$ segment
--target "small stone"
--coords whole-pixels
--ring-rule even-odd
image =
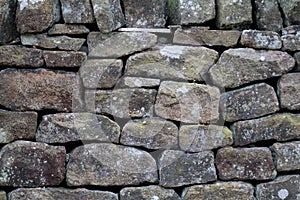
[[[70,160],[67,166],[67,172],[66,181],[68,186],[82,186],[86,185],[103,186],[114,186],[137,185],[144,183],[156,183],[158,178],[157,171],[157,167],[155,159],[147,152],[130,147],[126,147],[113,144],[103,143],[95,143],[93,144],[89,144],[75,148],[71,153]]]
[[[147,78],[135,77],[129,77],[125,76],[127,77],[123,77],[118,84],[119,87],[127,87],[131,88],[142,87],[148,87],[146,88],[153,87],[158,87],[160,84],[160,79]]]
[[[297,64],[297,66],[295,70],[295,71],[300,72],[300,52],[296,52],[294,55],[294,58]]]
[[[90,2],[90,0],[60,0],[61,2],[62,13],[64,20],[65,23],[72,24],[79,24],[94,23],[95,19],[94,18],[92,6]]]
[[[215,149],[229,145],[233,144],[233,137],[231,131],[227,128],[222,126],[210,125],[184,125],[180,127],[179,134],[179,144],[180,148],[184,151],[191,152],[198,152]]]
[[[0,156],[0,186],[21,187],[30,187],[53,186],[59,185],[63,180],[65,176],[65,168],[66,152],[65,147],[61,146],[52,146],[42,143],[33,142],[25,141],[17,141],[12,143],[8,144],[1,149]]]
[[[43,56],[47,67],[52,68],[52,67],[57,68],[55,67],[72,68],[78,68],[87,60],[87,56],[86,53],[82,52],[68,51],[50,51],[44,50],[43,52]]]
[[[65,35],[63,34],[70,35],[74,35],[87,34],[89,33],[89,29],[84,26],[85,25],[69,24],[55,24],[48,32],[49,35]]]
[[[273,161],[271,151],[267,148],[263,147],[245,148],[238,148],[226,147],[218,150],[216,158],[216,164],[219,174],[219,178],[222,180],[231,180],[235,179],[242,180],[265,180],[274,179],[277,174]]]
[[[299,97],[300,89],[300,73],[290,73],[282,76],[279,80],[278,85],[278,89],[279,99],[281,104],[281,108],[285,108],[291,110],[296,110],[300,109],[300,101]]]
[[[214,164],[214,157],[213,152],[207,151],[198,153],[190,154],[184,153],[183,151],[171,150],[165,150],[159,159],[159,163],[160,185],[164,187],[178,187],[186,185],[205,183],[217,180],[216,170]]]
[[[239,182],[217,182],[213,184],[196,185],[184,189],[182,199],[185,200],[205,199],[209,199],[213,200],[214,199],[219,200],[217,199],[235,200],[239,199],[240,200],[244,199],[245,200],[257,200],[254,196],[254,189],[252,185],[248,183],[237,181]]]
[[[299,0],[278,0],[279,5],[281,8],[283,13],[284,19],[284,21],[285,25],[300,24],[300,7]]]
[[[282,49],[286,51],[299,51],[300,49],[300,34],[296,35],[288,34],[287,35],[283,35],[281,38],[283,43],[283,45]]]
[[[0,0],[0,44],[5,44],[13,40],[17,37],[17,30],[15,22],[15,12],[16,14],[15,8],[17,1],[15,0]]]
[[[290,25],[292,26],[288,26],[282,29],[282,35],[291,35],[289,34],[294,35],[299,35],[300,33],[300,25]]]
[[[281,39],[278,33],[270,31],[247,30],[246,31],[245,29],[242,33],[241,39],[241,43],[243,46],[255,48],[260,49],[279,49],[283,46],[282,45]]]
[[[5,191],[0,191],[0,200],[7,200],[7,196]]]
[[[161,83],[159,89],[158,94],[156,98],[155,109],[157,115],[163,118],[168,119],[189,123],[207,123],[212,122],[218,120],[219,116],[219,103],[220,93],[218,88],[200,84],[190,83],[175,82],[169,81],[165,81]]]

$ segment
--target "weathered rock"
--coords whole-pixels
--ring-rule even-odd
[[[69,24],[55,24],[48,32],[49,35],[62,35],[66,34],[69,35],[73,35],[88,34],[89,33],[89,29],[84,26],[85,25]]]
[[[102,199],[109,200],[118,200],[118,195],[111,192],[107,192],[95,190],[89,190],[82,188],[75,189],[53,188],[19,188],[9,193],[9,199],[12,200],[18,200],[22,199],[35,200],[57,199],[70,200],[83,200],[81,199],[96,200]]]
[[[17,1],[15,0],[1,0],[0,3],[0,44],[4,44],[14,40],[17,35],[17,33],[15,21],[15,9]]]
[[[226,0],[218,0],[216,1],[217,7],[217,24],[218,28],[223,29],[244,29],[249,28],[252,22],[252,9],[251,0],[234,0],[230,1]]]
[[[89,34],[88,40],[89,52],[89,56],[93,57],[104,58],[117,58],[131,54],[140,51],[153,47],[157,41],[157,35],[145,32],[122,32],[112,33],[109,35],[103,35],[100,33],[93,32]],[[103,38],[100,41],[99,38]]]
[[[207,123],[215,121],[219,118],[219,107],[220,93],[218,88],[205,85],[190,83],[184,83],[168,81],[161,82],[156,100],[155,109],[157,115],[162,117],[168,119],[190,123]]]
[[[190,80],[203,81],[206,74],[210,67],[215,63],[218,58],[218,54],[215,50],[209,49],[205,47],[193,47],[185,46],[170,45],[162,47],[158,50],[139,53],[132,56],[128,59],[126,69],[125,75],[130,76],[134,76],[150,78],[154,78],[174,80]]]
[[[0,156],[0,186],[23,187],[29,187],[52,186],[59,185],[63,181],[65,174],[65,167],[66,151],[64,147],[60,146],[51,146],[43,143],[39,143],[26,141],[18,141],[8,144],[1,149]]]
[[[91,0],[93,6],[93,10],[96,21],[100,32],[110,32],[121,27],[121,26],[125,25],[125,21],[120,2],[120,0],[104,0],[106,1],[100,0]],[[134,11],[139,11],[135,8],[136,10]]]
[[[85,60],[86,62],[87,57],[86,53],[82,52],[62,51],[48,51],[44,50],[43,52],[43,56],[47,67],[52,68],[50,67],[55,67],[74,68],[79,68]]]
[[[73,23],[77,24],[86,23],[92,23],[95,21],[93,13],[92,4],[91,6],[90,0],[61,0],[62,13],[64,20],[65,23]]]
[[[38,142],[53,143],[64,143],[72,141],[81,141],[79,140],[88,141],[113,142],[118,143],[120,134],[120,129],[119,125],[105,116],[97,115],[90,113],[56,113],[58,114],[47,115],[43,116],[43,119],[39,126],[38,130],[36,134],[36,139]]]
[[[155,102],[155,98],[157,91],[153,89],[146,89],[136,88],[134,89],[124,89],[106,90],[86,91],[85,96],[85,100],[87,107],[87,111],[93,112],[113,115],[113,116],[121,118],[142,117],[151,116],[153,112],[154,102]]]
[[[288,26],[282,29],[282,35],[288,35],[290,34],[295,35],[299,35],[300,33],[300,25],[290,25],[292,26]]]
[[[275,200],[279,199],[283,200],[284,199],[291,200],[299,198],[300,188],[296,186],[300,185],[300,176],[298,175],[290,175],[288,176],[281,176],[276,179],[273,181],[265,183],[258,184],[256,188],[256,196],[258,200]]]
[[[298,0],[278,0],[278,2],[280,6],[282,9],[284,17],[284,21],[285,25],[299,24],[300,22],[300,11],[299,13],[300,7],[300,1]]]
[[[131,187],[123,188],[120,192],[120,200],[134,200],[141,199],[162,200],[181,200],[181,199],[175,191],[171,189],[166,189],[160,186],[152,185],[151,186],[137,187]]]
[[[1,66],[10,67],[42,67],[44,63],[42,52],[42,50],[31,48],[27,48],[22,46],[16,45],[3,45],[5,46],[0,46],[0,64]]]
[[[248,119],[260,117],[269,114],[273,113],[279,110],[279,105],[277,97],[273,87],[265,83],[261,83],[224,93],[221,96],[220,102],[223,116],[224,119],[229,122],[235,122],[233,121]]]
[[[147,119],[128,121],[123,128],[120,140],[120,143],[125,145],[132,146],[141,146],[150,149],[159,149],[164,148],[166,149],[172,147],[177,147],[178,143],[177,136],[178,138],[178,130],[177,126],[173,123],[169,121],[158,118],[151,118]]]
[[[231,131],[227,128],[222,126],[211,125],[205,126],[207,125],[184,125],[180,127],[179,134],[179,144],[180,148],[184,151],[191,152],[198,152],[215,149],[221,147],[228,146],[226,145],[230,145],[233,143],[233,139]]]
[[[176,44],[193,45],[197,45],[201,46],[205,45],[210,46],[220,46],[231,47],[237,45],[238,41],[240,37],[241,33],[240,31],[230,30],[226,31],[222,30],[211,30],[203,29],[202,27],[198,28],[192,27],[194,28],[182,29],[177,29],[174,34],[173,42]]]
[[[122,60],[112,59],[89,59],[81,66],[80,71],[80,75],[83,81],[83,84],[85,88],[110,88],[114,87],[118,80],[121,76],[122,74],[123,64]]]
[[[177,187],[187,185],[205,183],[217,180],[216,170],[214,164],[214,157],[213,152],[208,151],[192,154],[187,154],[182,151],[172,150],[165,150],[159,159],[159,167],[160,181],[160,185],[166,187]]]
[[[56,36],[50,37],[46,35],[48,34],[39,34],[35,35],[31,34],[27,34],[25,35],[21,35],[21,41],[23,45],[27,45],[36,46],[47,49],[53,49],[57,48],[61,50],[72,50],[76,51],[80,49],[83,44],[86,40],[81,38],[73,38],[66,36]]]
[[[231,128],[233,132],[235,140],[234,139],[234,144],[240,146],[262,141],[272,140],[281,141],[285,141],[295,139],[300,139],[300,115],[287,113],[282,114],[277,114],[257,119],[235,122]]]
[[[119,87],[127,87],[131,88],[140,87],[148,87],[146,88],[152,87],[156,87],[160,85],[160,79],[147,78],[137,77],[129,77],[125,76],[127,77],[123,77],[118,84]]]
[[[278,33],[270,31],[247,30],[246,31],[245,29],[242,33],[241,38],[241,43],[243,46],[255,48],[260,49],[280,49],[282,46],[282,42],[280,37]]]
[[[231,49],[227,50],[223,53],[218,61],[215,65],[210,68],[209,73],[214,84],[215,84],[221,87],[230,88],[234,88],[253,81],[262,80],[273,77],[281,76],[283,74],[291,70],[295,66],[295,61],[292,56],[285,52],[277,51],[255,50],[251,48],[239,48],[235,49]]]
[[[238,148],[226,147],[218,150],[216,158],[216,164],[219,174],[218,173],[220,180],[231,180],[235,179],[242,180],[265,180],[274,179],[277,174],[273,161],[271,151],[267,148],[263,147],[245,148]]]
[[[296,60],[297,66],[295,70],[298,72],[300,72],[300,52],[296,52],[294,55],[294,59]]]
[[[7,200],[6,192],[4,191],[0,191],[0,200]]]
[[[78,147],[74,149],[70,157],[70,160],[67,166],[67,176],[66,181],[69,186],[96,185],[99,186],[113,186],[136,185],[144,183],[155,183],[158,179],[156,162],[150,154],[144,151],[136,149],[132,147],[127,147],[104,143],[99,143],[97,144],[87,144],[87,145]]]
[[[283,47],[282,49],[286,51],[299,51],[300,49],[300,34],[296,35],[288,34],[287,35],[283,35],[281,38],[283,43]]]
[[[215,199],[238,200],[236,199],[243,200],[241,199],[248,200],[255,200],[254,193],[254,189],[252,185],[248,183],[242,182],[217,182],[213,184],[196,185],[184,189],[182,199],[184,200],[207,199]]]
[[[300,73],[288,73],[290,74],[283,75],[280,79],[278,83],[278,89],[279,97],[281,105],[281,108],[286,108],[290,110],[295,110],[300,109],[300,101],[299,97],[300,89]]]

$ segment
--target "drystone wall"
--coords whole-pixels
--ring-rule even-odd
[[[104,199],[109,200],[207,200],[245,200],[300,199],[300,65],[300,0],[112,0],[0,0],[0,189],[0,200],[43,200],[47,199],[80,200]]]

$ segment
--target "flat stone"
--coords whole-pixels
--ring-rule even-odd
[[[16,0],[1,0],[0,3],[0,44],[4,44],[9,42],[13,40],[17,37],[17,30],[15,22],[15,16],[14,18],[16,11],[15,13]]]
[[[286,51],[299,51],[300,49],[300,34],[296,35],[288,34],[287,35],[283,35],[281,38],[283,43],[283,47],[282,49]]]
[[[279,99],[281,104],[281,108],[285,108],[291,110],[296,110],[300,109],[300,101],[299,97],[300,89],[300,73],[288,73],[290,74],[283,75],[279,80],[278,85],[278,89]]]
[[[153,89],[132,88],[134,89],[126,89],[104,90],[89,90],[85,92],[85,100],[88,112],[93,112],[112,115],[116,117],[123,118],[130,118],[152,116],[155,99],[157,91]]]
[[[61,50],[63,50],[78,51],[86,40],[82,38],[73,38],[66,36],[54,36],[50,37],[45,34],[39,34],[35,35],[31,34],[27,34],[25,35],[21,35],[21,41],[23,45],[28,45],[35,46],[47,49],[53,49],[57,48]]]
[[[9,198],[10,200],[31,199],[39,200],[46,199],[54,199],[75,200],[80,200],[84,199],[95,200],[103,199],[108,200],[118,200],[118,195],[111,192],[107,192],[95,190],[89,190],[82,188],[75,189],[55,188],[19,188],[9,193]]]
[[[164,187],[178,187],[186,185],[205,183],[217,180],[216,170],[214,164],[214,157],[213,152],[207,151],[198,153],[190,154],[184,153],[183,151],[173,150],[165,150],[162,154],[159,159],[159,169],[160,179],[159,184]]]
[[[42,67],[44,64],[43,56],[42,54],[42,50],[31,48],[27,48],[22,46],[16,45],[3,45],[5,46],[0,46],[0,65],[6,67],[34,67]]]
[[[47,67],[52,68],[52,67],[57,68],[55,67],[61,68],[59,67],[68,68],[78,68],[87,60],[87,56],[85,52],[67,51],[52,51],[44,50],[43,52],[43,56]]]
[[[113,142],[118,143],[120,134],[120,128],[118,124],[107,117],[101,115],[97,115],[90,113],[56,113],[58,114],[44,115],[42,121],[39,125],[36,135],[36,141],[40,142],[51,143],[65,143],[73,141],[88,141],[109,142]]]
[[[173,123],[169,121],[159,118],[148,118],[140,120],[135,120],[127,122],[123,128],[122,133],[120,139],[120,143],[129,146],[140,146],[144,147],[148,149],[160,149],[164,148],[165,149],[173,147],[177,147],[178,143],[177,136],[178,138],[178,130],[177,126]]]
[[[19,187],[31,187],[52,186],[59,185],[63,180],[65,176],[65,168],[66,152],[65,147],[61,146],[52,146],[42,143],[33,142],[25,141],[17,141],[12,143],[8,144],[1,149],[0,156],[0,186]]]
[[[281,141],[285,141],[295,139],[300,139],[300,114],[283,113],[281,114],[277,114],[257,119],[235,122],[231,128],[233,132],[235,140],[233,144],[241,146],[257,142],[271,140]]]
[[[144,183],[156,183],[158,178],[156,162],[154,158],[147,152],[130,147],[125,147],[123,146],[105,143],[97,143],[89,144],[75,148],[71,153],[70,160],[67,166],[67,174],[66,181],[68,186],[82,186],[86,185],[105,186],[114,186],[137,185]]]
[[[179,134],[179,145],[182,150],[188,152],[198,152],[215,149],[229,145],[233,144],[233,137],[231,131],[227,128],[222,126],[210,125],[184,125],[180,127]]]
[[[239,199],[256,200],[254,196],[254,188],[251,184],[243,182],[237,181],[239,182],[217,182],[213,184],[196,185],[184,189],[182,197],[183,200],[208,199],[218,199],[235,200]]]
[[[15,140],[22,139],[34,139],[35,137],[35,133],[37,125],[37,119],[38,117],[36,112],[14,112],[2,110],[0,110],[0,143],[9,143]]]
[[[289,175],[287,176],[281,176],[274,180],[266,183],[262,183],[257,185],[256,190],[256,194],[257,200],[263,200],[292,199],[290,200],[299,198],[300,188],[296,186],[300,185],[300,176],[298,175]]]
[[[164,81],[160,85],[155,105],[155,111],[157,115],[163,118],[189,123],[207,123],[212,122],[218,120],[219,116],[219,107],[220,93],[218,88],[200,84],[190,83],[175,82],[169,81]]]
[[[268,78],[281,76],[283,74],[291,70],[295,65],[295,61],[292,56],[285,52],[277,51],[255,50],[251,48],[238,48],[236,49],[230,49],[223,52],[220,58],[216,64],[210,68],[209,73],[212,80],[214,84],[220,87],[230,88],[234,88],[242,85],[248,83],[259,80],[264,80]]]
[[[245,30],[242,32],[241,39],[241,44],[244,46],[259,49],[281,49],[282,45],[282,42],[279,34],[275,32],[271,31],[248,30],[247,30]]]
[[[61,6],[63,18],[65,23],[71,24],[75,23],[76,24],[80,24],[91,23],[95,22],[92,5],[91,6],[90,0],[61,0]]]
[[[282,30],[282,35],[288,35],[290,34],[295,35],[299,35],[300,33],[300,25],[290,25],[292,26],[288,26],[282,29],[281,32]]]
[[[294,58],[297,64],[297,68],[296,66],[295,71],[300,72],[300,52],[296,52],[294,55]]]
[[[216,8],[217,13],[216,17],[217,23],[218,28],[223,29],[245,29],[249,28],[252,23],[252,9],[251,0],[238,0],[240,1],[234,0],[230,1],[226,0],[217,0],[216,2],[217,6],[217,10]]]
[[[218,150],[216,157],[216,164],[218,171],[218,177],[222,180],[232,180],[236,179],[241,180],[265,180],[274,179],[277,174],[273,161],[271,152],[268,148],[264,147],[244,148],[238,148],[226,147]]]
[[[127,87],[131,88],[140,87],[147,87],[145,88],[154,87],[158,87],[160,84],[160,79],[147,78],[137,77],[131,77],[125,76],[127,77],[123,77],[118,84],[119,87]]]
[[[124,56],[150,48],[154,46],[157,42],[157,37],[155,34],[144,32],[120,32],[112,33],[106,36],[102,36],[101,33],[94,32],[89,34],[88,40],[89,50],[89,56],[93,57],[102,58],[118,58]],[[103,40],[98,38],[105,37]]]
[[[87,34],[89,33],[89,29],[85,26],[84,25],[70,24],[55,24],[48,32],[49,35],[74,35]]]
[[[279,110],[279,105],[277,97],[273,87],[267,84],[263,83],[259,83],[246,87],[240,89],[227,92],[222,94],[220,99],[222,110],[223,117],[226,121],[231,122],[248,119],[260,117],[269,114],[274,113]]]
[[[114,87],[118,80],[120,78],[122,74],[123,64],[122,60],[112,59],[89,59],[85,62],[84,62],[80,69],[80,75],[83,81],[83,84],[85,88],[110,88]]]
[[[0,191],[0,200],[7,200],[7,196],[5,191]]]
[[[281,8],[283,13],[284,19],[285,26],[286,25],[299,24],[300,22],[300,11],[299,13],[300,7],[299,0],[278,0],[279,5]]]

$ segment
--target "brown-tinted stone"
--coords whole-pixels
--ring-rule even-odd
[[[0,44],[4,44],[14,40],[15,36],[16,38],[17,33],[15,21],[15,9],[17,1],[15,0],[1,0],[0,3]]]
[[[281,38],[283,43],[283,47],[282,49],[286,51],[299,51],[300,49],[300,34],[296,35],[288,34],[287,35],[283,35]]]
[[[25,187],[29,187],[52,186],[59,185],[63,181],[65,174],[65,167],[66,151],[64,147],[60,146],[51,146],[43,143],[39,143],[26,141],[18,141],[8,144],[1,149],[0,156],[0,186]]]
[[[278,33],[270,31],[247,30],[246,31],[245,29],[242,33],[241,38],[241,43],[243,46],[255,48],[260,49],[279,49],[283,46],[282,45],[281,39]]]
[[[90,2],[90,0],[60,0],[61,2],[62,13],[64,20],[65,23],[73,23],[77,24],[86,23],[92,23],[95,21],[94,18],[92,6]]]
[[[216,164],[218,171],[219,178],[222,180],[231,180],[235,179],[242,180],[265,180],[274,179],[277,174],[273,161],[271,151],[267,148],[263,147],[247,148],[238,148],[226,147],[218,150],[216,158]]]
[[[300,92],[300,73],[292,73],[284,75],[283,75],[280,79],[278,83],[278,89],[279,97],[281,105],[281,108],[286,108],[290,110],[296,110],[300,109],[300,100],[299,96]]]
[[[70,160],[67,166],[67,174],[66,181],[69,186],[98,185],[96,186],[113,186],[136,185],[144,183],[155,183],[157,180],[157,168],[155,159],[147,152],[130,147],[126,147],[112,144],[102,143],[90,144],[78,147],[71,152]]]
[[[299,0],[278,0],[279,5],[281,8],[283,13],[284,19],[285,26],[286,25],[299,24],[300,22],[300,4]]]
[[[55,24],[48,32],[49,35],[63,35],[65,34],[70,35],[74,35],[85,34],[89,33],[89,29],[87,27],[83,25],[71,24]]]
[[[62,51],[48,51],[44,50],[43,53],[44,59],[47,67],[52,68],[50,67],[55,67],[74,68],[78,68],[86,61],[87,57],[86,53],[82,52]]]
[[[119,87],[127,87],[131,88],[140,87],[156,87],[160,85],[160,79],[149,78],[135,77],[129,77],[125,76],[127,77],[123,77],[118,84]]]

